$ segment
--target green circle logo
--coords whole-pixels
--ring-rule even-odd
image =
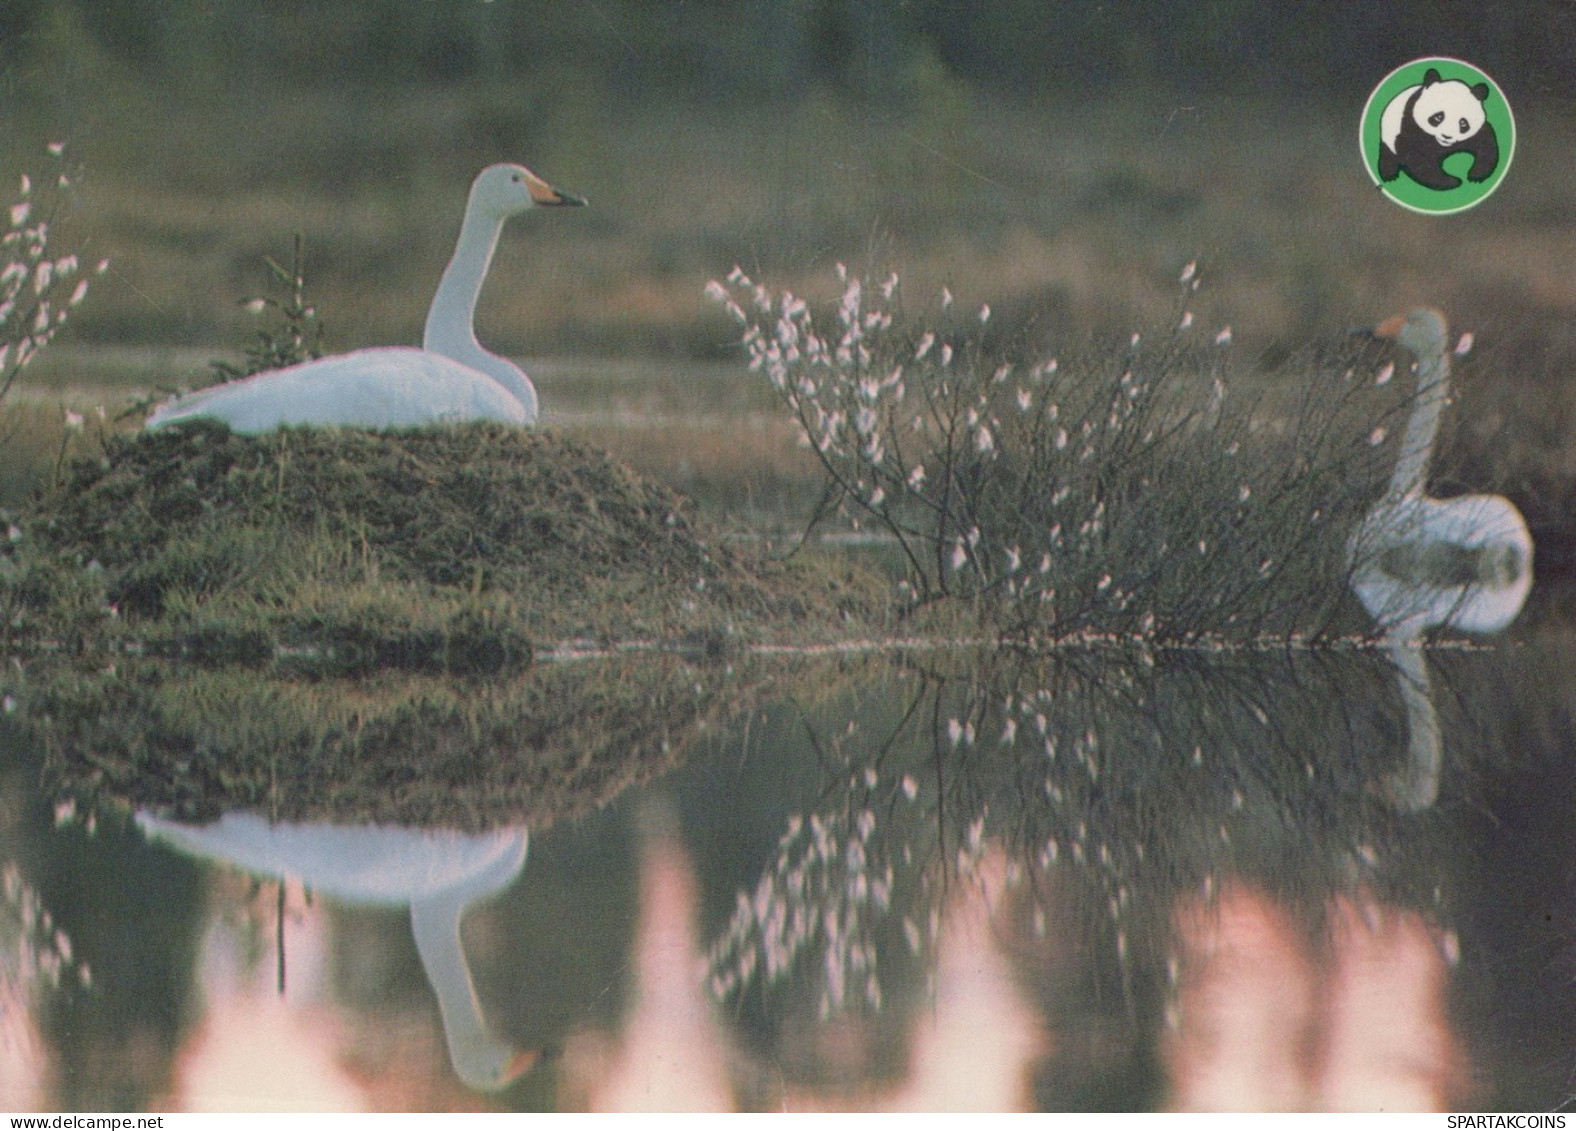
[[[1368,99],[1361,118],[1360,143],[1365,168],[1383,194],[1401,206],[1421,213],[1452,214],[1477,205],[1498,187],[1510,166],[1515,140],[1514,118],[1500,88],[1484,72],[1463,61],[1441,57],[1418,59],[1395,69],[1380,82]]]

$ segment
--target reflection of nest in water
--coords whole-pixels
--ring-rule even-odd
[[[748,708],[750,682],[720,665],[693,665],[674,655],[647,656],[546,666],[513,680],[479,683],[393,673],[360,681],[266,679],[241,669],[205,670],[146,661],[123,664],[117,673],[90,676],[37,674],[28,706],[44,739],[47,781],[52,793],[147,808],[184,820],[205,821],[234,808],[253,810],[275,820],[439,826],[469,831],[514,824],[544,825],[604,805],[624,789],[673,766],[685,746],[717,719]]]

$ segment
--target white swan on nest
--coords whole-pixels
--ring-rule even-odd
[[[371,428],[390,428],[485,419],[530,426],[538,417],[537,393],[526,374],[511,362],[484,349],[474,335],[474,310],[505,221],[535,206],[584,205],[581,198],[559,191],[520,165],[498,164],[484,169],[473,182],[454,253],[443,275],[427,316],[422,349],[387,347],[365,349],[261,373],[178,397],[154,410],[145,424],[150,429],[196,418],[220,419],[236,432],[254,435],[284,425],[332,425]]]
[[[436,995],[451,1061],[457,1075],[470,1087],[489,1091],[507,1086],[537,1060],[536,1052],[522,1052],[489,1032],[472,982],[460,934],[461,921],[470,906],[507,888],[523,869],[529,844],[526,828],[506,828],[479,834],[399,827],[272,823],[255,814],[231,811],[209,825],[192,825],[139,811],[135,818],[146,834],[193,855],[219,861],[257,875],[280,879],[293,877],[315,892],[353,904],[409,906],[413,934],[426,976]]]
[[[1470,633],[1492,633],[1506,628],[1520,612],[1532,585],[1533,542],[1522,514],[1509,499],[1496,495],[1468,495],[1440,500],[1425,495],[1426,473],[1448,392],[1447,327],[1439,311],[1424,308],[1386,320],[1372,333],[1395,340],[1416,356],[1417,399],[1406,428],[1397,465],[1387,491],[1355,533],[1350,544],[1353,588],[1363,605],[1391,638],[1413,638],[1432,626],[1448,625]]]

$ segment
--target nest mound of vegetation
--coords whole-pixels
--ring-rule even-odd
[[[387,432],[300,428],[247,437],[201,422],[111,439],[102,458],[78,462],[23,523],[23,543],[12,547],[13,633],[30,611],[42,630],[72,633],[70,607],[94,604],[89,598],[63,596],[36,563],[48,560],[56,574],[74,564],[92,583],[118,627],[155,652],[279,658],[329,666],[332,674],[387,667],[468,671],[506,666],[542,645],[563,641],[687,643],[714,651],[733,641],[827,639],[866,621],[882,601],[880,585],[844,566],[831,570],[754,560],[704,534],[678,494],[645,480],[601,452],[554,434],[485,423]]]

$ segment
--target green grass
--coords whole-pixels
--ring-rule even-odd
[[[529,663],[535,650],[565,640],[667,642],[712,652],[755,640],[818,641],[876,629],[885,617],[883,584],[851,564],[773,563],[715,540],[680,497],[595,450],[554,433],[483,424],[379,434],[293,428],[258,438],[236,437],[221,425],[195,425],[111,438],[101,456],[73,461],[17,519],[17,538],[6,547],[0,589],[12,644],[119,648],[343,675],[383,668],[457,673],[509,669]]]

